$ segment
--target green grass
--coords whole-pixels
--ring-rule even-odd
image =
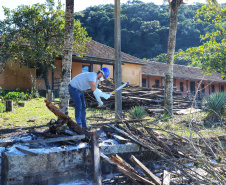
[[[169,118],[163,115],[156,116],[154,117],[146,116],[149,120],[145,122],[141,123],[130,123],[138,128],[143,128],[141,127],[147,126],[153,128],[162,128],[170,131],[182,136],[190,136],[189,124],[193,118],[192,126],[200,130],[203,135],[217,135],[226,134],[226,129],[224,125],[216,125],[216,127],[212,127],[211,125],[206,124],[203,120],[208,114],[204,112],[199,112],[194,114],[184,115],[175,115],[174,118]],[[25,101],[25,107],[19,107],[15,106],[13,112],[6,112],[0,113],[0,128],[24,127],[35,126],[47,125],[52,118],[58,119],[46,106],[44,100],[46,98],[39,98],[37,99],[33,99],[29,101]],[[94,117],[91,119],[87,119],[87,125],[90,126],[96,123],[107,122],[111,122],[110,118],[114,118],[114,114],[112,110],[100,109],[91,108],[87,108],[87,118]],[[69,107],[69,116],[74,119],[75,115],[74,114],[74,107]],[[128,117],[128,111],[123,113]],[[196,133],[192,131],[192,135],[195,137]],[[155,130],[159,132],[166,134],[166,132]],[[99,119],[100,118],[105,118],[105,120]],[[57,108],[59,106],[56,104]]]

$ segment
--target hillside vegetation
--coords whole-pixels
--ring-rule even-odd
[[[134,1],[134,3],[121,4],[121,18],[122,40],[122,51],[137,57],[142,58],[150,59],[167,52],[167,44],[168,40],[170,19],[168,5],[156,5],[152,3],[144,3],[140,1]],[[110,4],[108,5],[103,5],[90,7],[81,12],[75,13],[75,18],[80,20],[83,27],[86,27],[88,34],[95,40],[114,48],[114,5]],[[195,5],[182,5],[179,12],[178,21],[176,48],[176,52],[180,49],[184,50],[190,47],[193,47],[201,45],[200,36],[208,32],[212,32],[215,28],[211,21],[207,22],[194,20],[193,18],[196,14],[197,10],[202,7],[203,4],[197,4]],[[184,65],[188,64],[190,60],[180,60],[174,62]]]

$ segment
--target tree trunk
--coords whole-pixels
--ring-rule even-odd
[[[177,21],[178,11],[179,7],[183,1],[179,0],[172,0],[170,6],[170,19],[169,38],[168,42],[167,61],[167,69],[165,77],[165,86],[164,99],[164,103],[165,113],[170,115],[171,117],[173,114],[173,70],[174,58],[176,39],[177,25]]]
[[[62,77],[60,89],[60,104],[59,106],[62,111],[67,114],[68,114],[69,98],[68,85],[71,79],[72,58],[73,38],[74,18],[74,0],[66,0],[66,4],[65,23],[64,44],[63,52],[62,69]]]

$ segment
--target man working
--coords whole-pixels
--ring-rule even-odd
[[[97,88],[99,81],[102,81],[107,78],[110,74],[110,73],[109,69],[104,67],[100,71],[96,72],[88,72],[82,73],[76,76],[70,81],[69,86],[69,93],[72,99],[75,104],[75,118],[77,123],[85,129],[87,129],[86,122],[86,108],[84,96],[83,91],[84,91],[91,88],[95,97],[98,102],[98,105],[102,107],[103,103],[100,98],[101,97],[107,99],[111,96],[108,94],[103,92]]]

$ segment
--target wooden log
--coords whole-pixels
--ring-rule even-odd
[[[166,185],[170,185],[170,173],[168,171],[164,170],[163,173],[163,183],[161,184]]]
[[[103,184],[101,182],[101,175],[100,158],[99,142],[99,138],[97,133],[95,132],[91,132],[91,152],[92,160],[93,176],[93,184],[95,185],[99,185]]]
[[[13,101],[11,100],[7,100],[6,103],[6,112],[14,111],[13,110]]]
[[[36,140],[20,141],[16,141],[4,142],[0,143],[1,148],[2,147],[11,146],[16,143],[28,143],[32,144],[41,143],[45,143],[58,142],[72,140],[80,140],[85,138],[85,135],[77,135],[75,136],[71,136],[63,137],[53,138],[41,140]]]
[[[59,119],[64,120],[68,120],[67,123],[67,124],[69,127],[71,129],[77,133],[80,134],[84,134],[88,135],[88,131],[87,131],[84,129],[74,121],[67,115],[60,110],[59,108],[54,105],[49,101],[48,100],[44,100],[48,109],[54,113]]]
[[[132,155],[130,159],[140,170],[144,172],[145,175],[153,182],[157,185],[161,185],[162,184],[160,179],[156,176],[145,166],[134,156]]]

